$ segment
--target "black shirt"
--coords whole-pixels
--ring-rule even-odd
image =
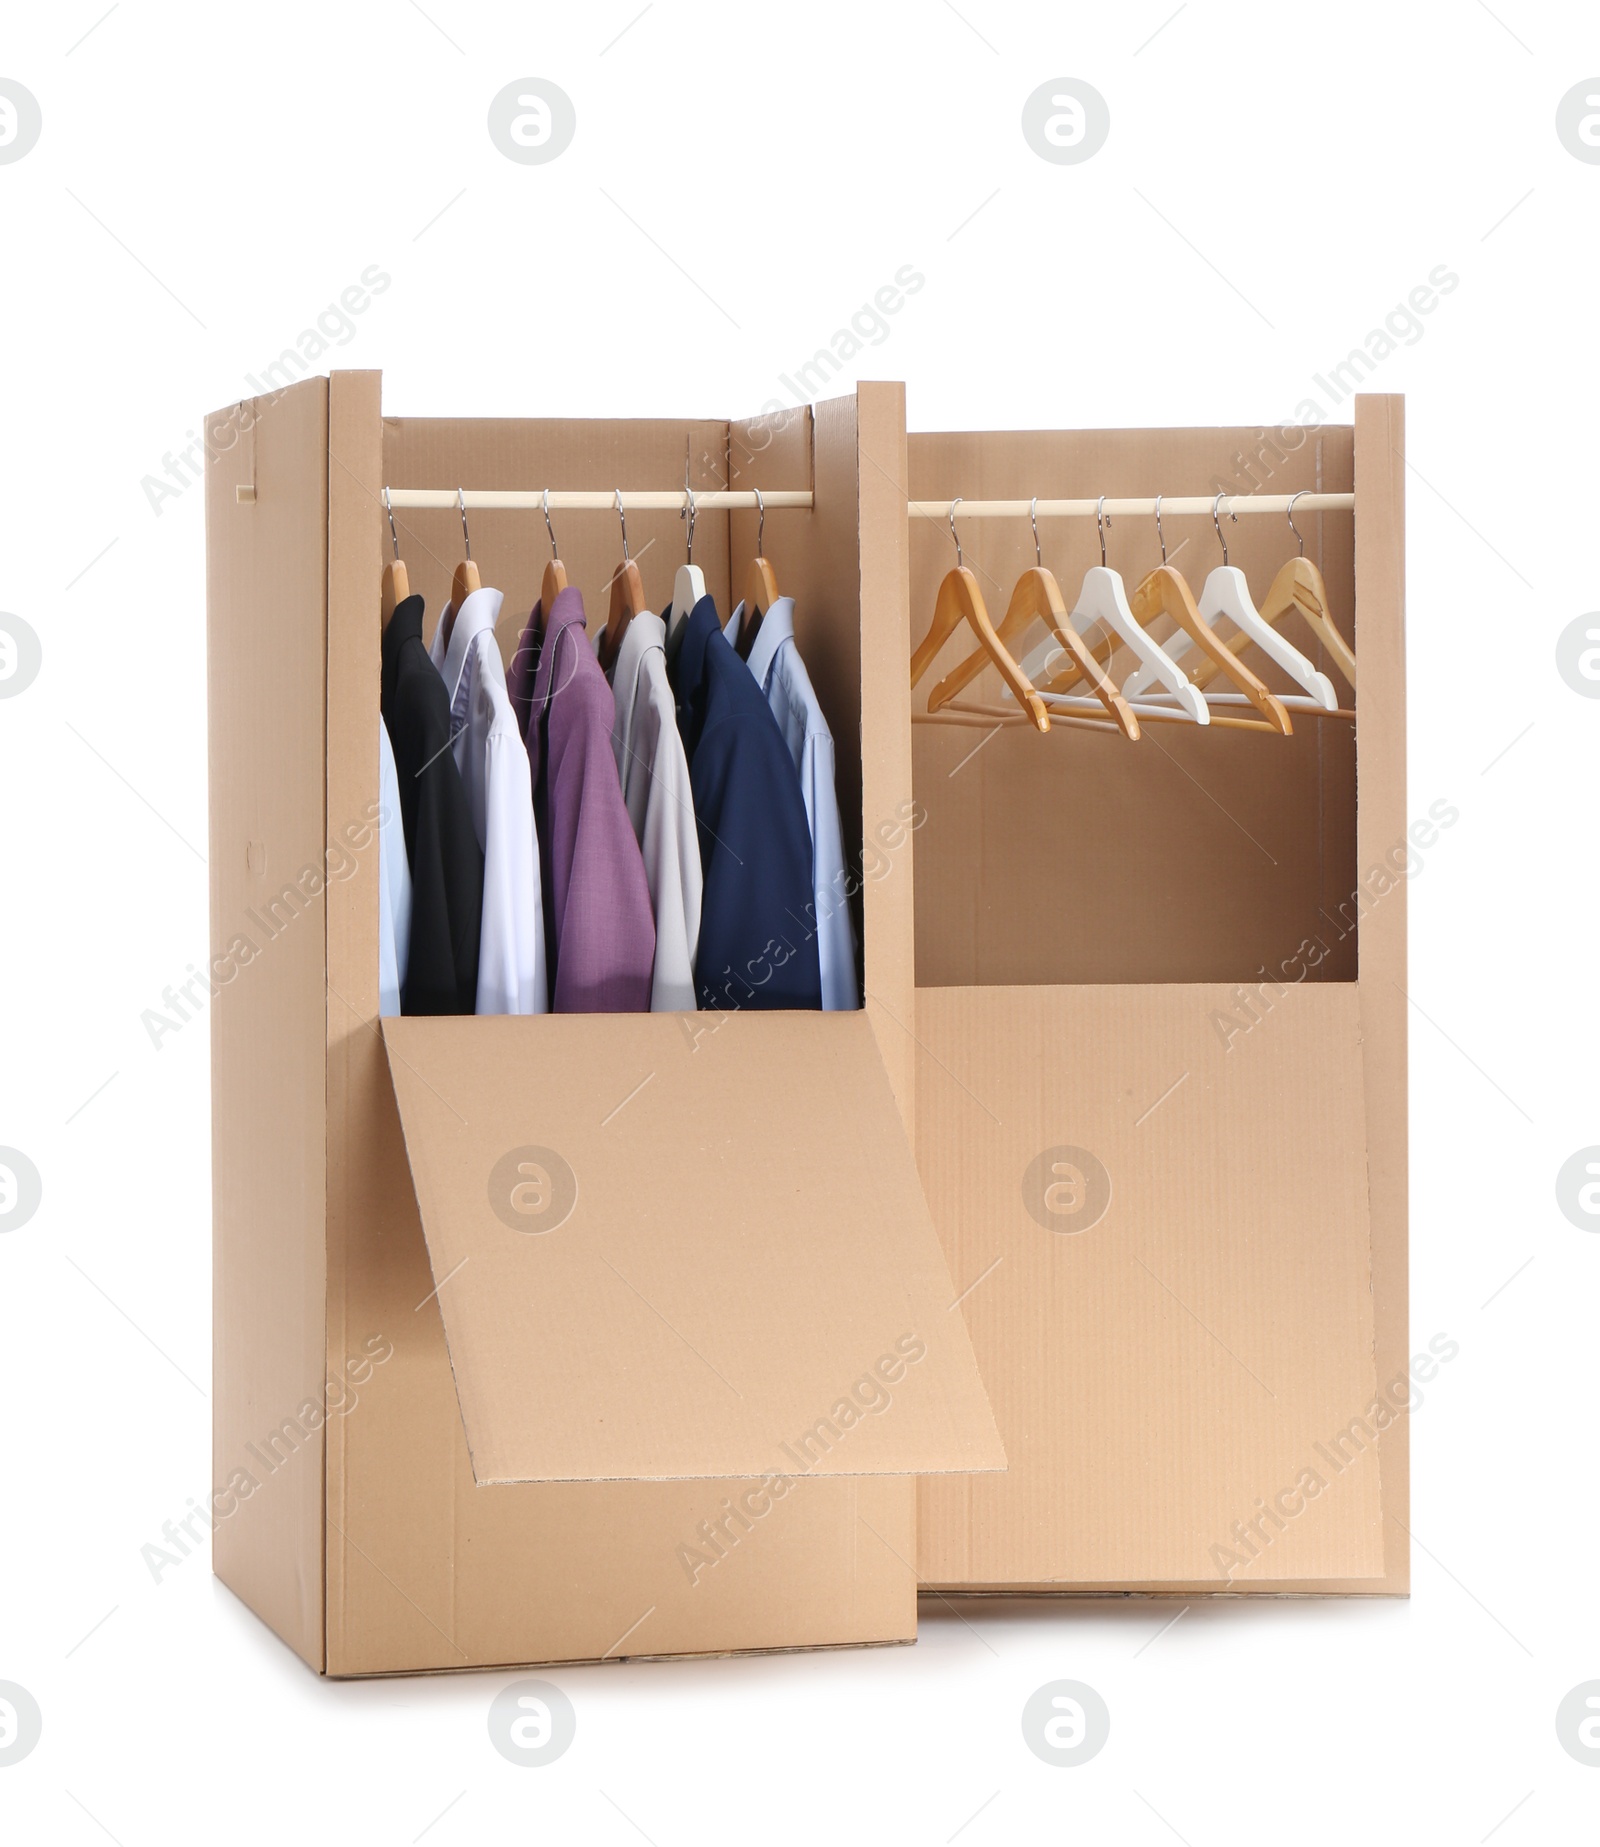
[[[399,603],[382,635],[382,712],[395,756],[413,896],[408,968],[402,999],[403,1014],[470,1014],[475,1012],[484,864],[466,795],[451,747],[450,698],[422,640],[423,598],[416,594]]]

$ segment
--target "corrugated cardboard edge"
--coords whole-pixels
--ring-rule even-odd
[[[330,885],[327,909],[326,1133],[328,1138],[326,1361],[329,1379],[344,1378],[350,1344],[347,1260],[348,1227],[357,1205],[357,1164],[375,1159],[369,1112],[360,1107],[385,1062],[381,1038],[374,1025],[378,1009],[376,957],[369,952],[376,931],[376,849],[361,855],[358,876]],[[327,647],[322,677],[325,702],[365,675],[375,685],[380,671],[380,628],[342,615],[371,607],[373,585],[380,575],[381,373],[374,371],[336,371],[330,378],[327,481],[328,556]],[[354,734],[356,728],[329,722],[325,747],[325,825],[330,846],[372,798],[379,778],[377,733]],[[342,1463],[344,1419],[331,1422],[324,1484],[325,1672],[343,1645],[342,1629],[347,1519],[335,1502],[347,1479]]]
[[[323,860],[323,653],[325,644],[327,381],[317,377],[207,417],[206,518],[210,809],[209,849],[211,953],[219,958],[238,934],[260,939],[260,954],[237,967],[218,992],[211,1013],[214,1274],[213,1481],[219,1491],[241,1469],[257,1484],[213,1525],[213,1572],[310,1665],[325,1665],[323,1538],[324,1430],[298,1412],[325,1391],[324,1062],[310,1051],[324,1034],[324,907],[314,899],[270,936],[260,917],[274,893]],[[260,775],[266,760],[284,766],[270,782]],[[271,1463],[274,1435],[292,1452]]]
[[[1404,399],[1399,393],[1355,397],[1355,540],[1357,653],[1362,669],[1358,724],[1358,869],[1363,880],[1407,841],[1405,596]],[[1359,983],[1365,1073],[1377,1378],[1381,1384],[1407,1374],[1409,1363],[1408,1216],[1407,883],[1403,877],[1361,921],[1359,939]],[[1398,1418],[1378,1440],[1385,1539],[1384,1594],[1410,1594],[1409,1417]],[[1362,1581],[1325,1588],[1372,1590]]]
[[[875,844],[890,870],[866,882],[866,1005],[911,1144],[915,1147],[915,923],[913,869],[914,829],[904,830],[897,817],[913,796],[910,725],[865,720],[862,727],[864,860]],[[909,467],[905,386],[901,383],[864,383],[858,386],[857,462],[860,527],[862,708],[864,715],[896,711],[906,706],[906,664],[910,656],[910,591],[907,510]]]
[[[784,1647],[759,1647],[654,1653],[644,1652],[575,1657],[544,1661],[507,1661],[492,1663],[476,1663],[464,1667],[442,1666],[394,1669],[367,1669],[341,1673],[330,1670],[329,1679],[340,1680],[410,1679],[422,1676],[455,1677],[480,1673],[493,1674],[533,1667],[559,1669],[589,1667],[604,1667],[645,1662],[672,1662],[741,1659],[759,1656],[804,1655],[873,1649],[904,1648],[915,1645],[915,1633],[902,1637]]]

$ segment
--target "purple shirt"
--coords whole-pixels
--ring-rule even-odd
[[[613,693],[587,639],[581,592],[570,587],[558,595],[546,617],[533,680],[527,735],[539,846],[553,1012],[628,1012],[650,1010],[655,933],[643,859],[625,807],[611,742],[615,710]]]

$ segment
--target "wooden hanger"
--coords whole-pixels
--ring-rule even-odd
[[[1277,574],[1259,610],[1262,622],[1273,627],[1290,608],[1296,609],[1353,691],[1356,687],[1356,657],[1332,622],[1326,586],[1318,566],[1304,556],[1304,542],[1293,522],[1292,506],[1299,493],[1292,496],[1288,510],[1289,524],[1299,546],[1299,555],[1287,561]]]
[[[1070,620],[1060,588],[1052,572],[1043,565],[1037,525],[1036,496],[1030,509],[1037,564],[1023,573],[1014,589],[1005,615],[995,632],[1001,642],[1010,643],[1026,633],[1036,619],[1044,622],[1061,649],[1071,658],[1101,704],[1125,736],[1134,741],[1141,735],[1138,719]],[[991,655],[979,648],[942,680],[929,697],[928,711],[940,711],[990,663]]]
[[[1223,543],[1224,562],[1207,576],[1198,605],[1199,616],[1208,624],[1226,616],[1236,631],[1222,645],[1234,663],[1247,646],[1256,645],[1303,689],[1306,697],[1293,700],[1299,708],[1332,712],[1338,709],[1338,700],[1330,681],[1302,653],[1270,627],[1255,607],[1243,572],[1228,564],[1225,539]],[[1198,667],[1193,676],[1196,684],[1204,688],[1226,664],[1214,658]],[[1217,496],[1212,509],[1219,540],[1223,537],[1217,513],[1222,494]]]
[[[1354,691],[1356,687],[1356,657],[1335,627],[1328,613],[1328,597],[1322,574],[1313,561],[1298,556],[1287,561],[1277,574],[1260,608],[1261,620],[1272,628],[1291,607],[1297,610],[1327,651],[1329,658]]]
[[[939,587],[933,619],[929,631],[910,659],[910,685],[914,689],[948,640],[965,620],[1038,731],[1048,733],[1051,723],[1044,703],[998,636],[988,616],[978,581],[973,573],[966,568],[954,516],[960,497],[951,504],[949,516],[951,535],[957,545],[957,565],[946,574]]]
[[[616,507],[621,525],[623,559],[611,580],[609,610],[600,650],[601,663],[608,669],[615,662],[623,638],[633,617],[648,610],[639,569],[629,556],[621,490],[614,490]]]
[[[1147,625],[1162,613],[1170,617],[1180,631],[1206,655],[1211,674],[1194,674],[1193,683],[1201,687],[1218,671],[1224,672],[1238,689],[1281,735],[1292,735],[1292,722],[1284,705],[1250,669],[1244,666],[1212,627],[1181,574],[1167,562],[1158,495],[1155,513],[1162,563],[1143,578],[1131,601],[1136,618]],[[1142,672],[1130,678],[1129,687],[1136,692],[1145,676]]]
[[[1168,690],[1189,720],[1205,726],[1211,722],[1211,712],[1203,697],[1169,653],[1147,633],[1132,611],[1120,574],[1106,565],[1105,528],[1110,522],[1103,513],[1104,495],[1097,510],[1102,563],[1087,571],[1070,619],[1086,639],[1092,626],[1101,628],[1105,639],[1090,649],[1097,661],[1108,662],[1119,641],[1127,645],[1142,669]],[[1047,692],[1065,692],[1085,677],[1082,668],[1075,664],[1048,682]],[[1124,688],[1125,696],[1133,683],[1132,675]]]
[[[380,606],[380,629],[386,629],[398,604],[410,596],[407,567],[400,557],[397,534],[393,517],[389,488],[384,486],[384,501],[389,522],[394,553],[393,559],[386,563],[383,573]]]
[[[736,643],[737,650],[746,658],[765,614],[779,598],[779,590],[773,567],[762,554],[764,534],[764,504],[760,489],[754,489],[758,506],[758,532],[756,552],[748,567],[743,598],[743,615]]]
[[[691,561],[696,515],[695,496],[685,480],[686,506],[679,516],[686,514],[688,522],[686,563],[678,567],[675,577],[673,595],[666,622],[669,637],[688,616],[696,605],[707,593],[703,572]]]
[[[565,566],[560,559],[549,511],[549,491],[547,487],[543,491],[543,514],[550,540],[552,556],[543,571],[539,600],[542,616],[547,618],[556,597],[569,586]]]
[[[462,511],[462,543],[467,555],[456,567],[456,573],[451,580],[451,622],[455,622],[456,613],[475,589],[482,589],[484,585],[479,575],[479,567],[473,563],[473,540],[467,529],[467,501],[462,489],[456,487],[456,502]],[[445,641],[449,641],[449,634],[445,634]]]
[[[1281,735],[1292,735],[1293,726],[1285,706],[1250,669],[1242,664],[1205,619],[1182,575],[1164,561],[1141,580],[1130,601],[1135,618],[1146,625],[1165,613],[1207,657],[1213,673],[1221,670]],[[1205,681],[1197,672],[1192,683],[1203,688]]]

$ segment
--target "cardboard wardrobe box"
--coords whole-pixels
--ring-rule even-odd
[[[376,373],[334,373],[207,419],[215,1305],[214,1563],[220,1577],[314,1668],[337,1676],[902,1640],[915,1636],[914,1475],[1005,1463],[908,1144],[914,980],[905,767],[896,728],[862,727],[862,712],[903,707],[904,403],[900,388],[874,385],[781,423],[385,418]],[[389,541],[381,489],[674,489],[693,485],[812,487],[813,509],[767,516],[765,549],[797,602],[800,642],[838,739],[848,855],[866,873],[859,902],[869,1004],[864,1012],[378,1020],[379,580]],[[485,581],[506,592],[505,647],[536,596],[548,540],[537,513],[473,511],[471,547]],[[436,621],[463,541],[455,509],[395,515],[411,581]],[[612,516],[558,517],[562,556],[596,624],[621,546]],[[755,539],[755,515],[702,512],[694,550],[721,609]],[[627,534],[652,596],[668,595],[684,526],[666,513],[630,516]]]
[[[1292,738],[1146,722],[1142,738],[926,722],[927,692],[973,645],[956,636],[913,696],[900,739],[923,818],[913,840],[917,1159],[1009,1459],[1006,1473],[923,1479],[918,1490],[918,1567],[925,1583],[951,1592],[1402,1595],[1408,1589],[1405,872],[1450,820],[1405,809],[1402,399],[1357,397],[1353,425],[1314,428],[912,433],[906,489],[918,501],[1354,491],[1355,508],[1297,520],[1360,665],[1359,722],[1294,715]],[[965,522],[961,543],[998,621],[1013,582],[1036,559],[1026,518]],[[944,518],[913,523],[902,650],[926,632],[939,579],[956,559]],[[1283,515],[1222,516],[1228,554],[1259,598],[1296,545]],[[1070,603],[1100,544],[1094,519],[1040,520],[1043,555]],[[1211,518],[1166,517],[1166,551],[1196,589],[1221,557]],[[1106,533],[1108,561],[1131,587],[1161,559],[1154,520],[1115,518]],[[1296,618],[1280,628],[1354,697]],[[1247,657],[1278,692],[1294,689],[1256,650]],[[997,701],[999,677],[988,671],[971,692]]]

